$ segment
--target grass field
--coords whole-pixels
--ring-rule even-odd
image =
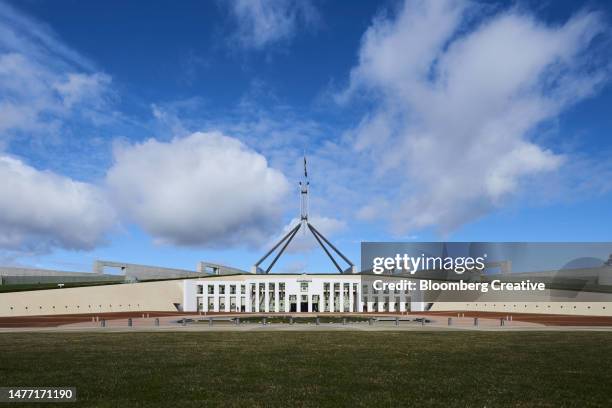
[[[517,406],[521,407],[612,406],[612,333],[598,332],[481,333],[467,332],[230,332],[200,333],[138,333],[70,334],[60,333],[0,334],[0,386],[77,386],[79,403],[67,406],[145,407],[196,406],[222,405],[227,406],[470,406],[480,407]]]

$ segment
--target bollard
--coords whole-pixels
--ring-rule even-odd
[[[132,319],[133,318],[128,318],[128,322],[126,323],[128,323],[128,327],[132,327],[133,324]]]
[[[292,325],[294,324],[294,320],[292,315],[289,320],[289,324]]]
[[[105,319],[101,319],[100,323],[101,327],[106,327],[106,323]]]
[[[263,317],[262,321],[262,325],[266,325],[267,319],[266,317]]]
[[[475,317],[474,320],[474,326],[477,327],[479,326],[479,321],[478,317]]]
[[[318,316],[317,315],[315,322],[317,326],[320,325],[320,320]]]
[[[92,323],[95,323],[96,322],[95,317],[92,317]]]
[[[160,324],[159,318],[156,318],[155,321],[155,326],[157,326],[157,328]]]
[[[346,325],[347,321],[346,322],[346,318],[343,318],[342,320],[342,324],[345,325]]]
[[[369,325],[372,326],[373,324],[373,319],[371,318],[369,318]]]
[[[211,326],[213,326],[213,318],[211,317],[209,317],[208,321],[208,325]]]
[[[397,316],[395,319],[395,325],[398,326],[399,326],[399,319]]]
[[[504,326],[504,319],[502,318],[500,318],[500,326]]]
[[[149,318],[150,316],[149,312],[148,314],[147,312],[146,317]]]
[[[186,326],[186,318],[183,318],[181,324],[183,325],[181,326]]]
[[[238,325],[240,324],[240,319],[238,316],[235,320],[235,324]]]
[[[449,317],[448,320],[448,326],[452,326],[453,322],[453,321],[452,317]]]
[[[423,317],[421,321],[421,325],[424,326],[425,324],[425,318]]]

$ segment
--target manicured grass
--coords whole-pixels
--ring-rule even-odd
[[[207,406],[402,406],[549,407],[572,406],[612,406],[612,332],[517,332],[511,333],[431,332],[191,332],[187,333],[56,333],[0,334],[0,386],[77,386],[79,402],[70,406],[134,407]]]

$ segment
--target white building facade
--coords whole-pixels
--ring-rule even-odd
[[[324,274],[242,274],[208,277],[197,280],[184,280],[183,285],[184,297],[183,310],[187,312],[220,313],[341,313],[404,312],[425,310],[421,295],[419,291],[396,290],[386,290],[376,293],[366,279],[362,279],[362,275]]]

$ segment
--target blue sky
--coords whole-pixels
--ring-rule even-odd
[[[1,263],[87,271],[95,258],[193,269],[198,260],[208,260],[248,269],[299,215],[297,182],[304,150],[310,161],[312,221],[357,263],[360,241],[609,241],[612,222],[612,146],[610,38],[611,11],[608,2],[518,2],[410,1],[352,2],[278,0],[274,1],[180,2],[121,2],[25,1],[0,3],[0,214],[0,255]],[[332,271],[332,267],[307,236],[302,236],[278,271]]]

